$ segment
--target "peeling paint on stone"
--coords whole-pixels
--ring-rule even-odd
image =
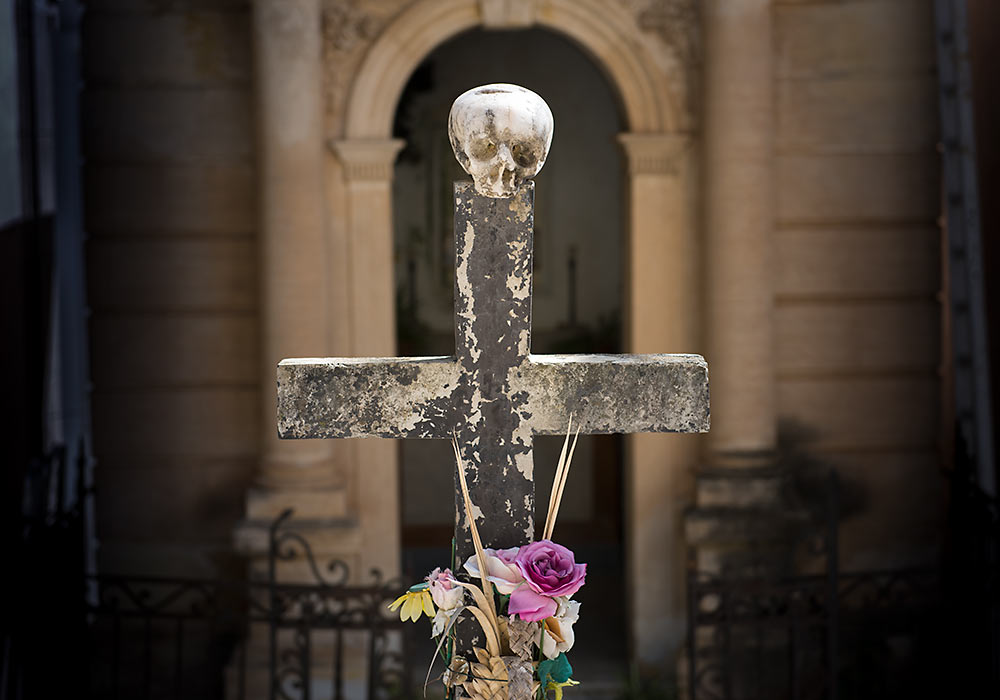
[[[525,223],[532,215],[532,211],[530,207],[526,206],[522,199],[515,197],[510,199],[509,208],[517,218],[516,223]]]

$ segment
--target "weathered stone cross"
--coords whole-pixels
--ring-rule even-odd
[[[455,433],[468,469],[469,489],[484,547],[513,547],[534,539],[533,435],[565,434],[570,417],[582,433],[697,432],[709,429],[708,365],[699,355],[530,355],[533,205],[534,183],[517,176],[525,152],[538,145],[515,126],[502,132],[495,116],[484,138],[490,143],[479,150],[486,161],[492,146],[494,169],[478,170],[462,162],[476,179],[476,187],[495,196],[483,196],[468,181],[455,184],[456,298],[455,302],[456,354],[448,357],[285,359],[278,366],[278,432],[282,438],[339,438],[362,437],[451,439]],[[467,524],[461,516],[456,521],[457,562],[472,554]],[[476,145],[466,148],[459,137],[456,147],[460,160],[476,157]],[[544,160],[547,144],[535,157],[534,176]],[[465,512],[457,493],[458,514]],[[449,126],[455,144],[456,124]]]

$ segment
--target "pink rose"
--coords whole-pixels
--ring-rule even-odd
[[[484,548],[487,570],[487,579],[495,585],[500,594],[510,594],[524,581],[521,571],[514,561],[520,549],[516,547],[502,550]],[[466,571],[474,578],[481,578],[477,556],[472,554],[464,564]]]
[[[565,547],[547,540],[541,540],[522,547],[515,558],[515,562],[528,584],[536,592],[549,597],[564,596],[572,596],[585,582],[586,564],[576,564],[573,552]]]
[[[558,603],[554,598],[539,595],[526,585],[522,585],[512,593],[508,603],[508,614],[517,615],[523,620],[535,622],[551,617],[558,611]]]
[[[430,593],[435,603],[441,610],[450,610],[457,607],[462,602],[465,591],[462,587],[456,585],[454,577],[450,569],[435,568],[425,579],[429,584]]]
[[[567,548],[547,540],[543,540],[521,547],[514,561],[526,583],[514,591],[508,604],[508,612],[529,621],[538,621],[554,615],[558,607],[556,597],[573,595],[585,582],[586,564],[576,564],[573,553]]]

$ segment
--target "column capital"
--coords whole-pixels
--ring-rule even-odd
[[[392,181],[393,167],[396,156],[406,143],[401,139],[349,139],[347,140],[329,140],[329,146],[343,166],[347,181]]]
[[[693,141],[692,135],[687,133],[636,133],[626,132],[618,134],[617,139],[621,145],[628,163],[628,170],[631,175],[650,174],[676,175],[679,171],[679,160],[689,149]]]

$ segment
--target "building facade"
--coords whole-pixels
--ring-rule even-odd
[[[699,352],[710,362],[713,420],[709,436],[643,435],[626,439],[621,494],[623,576],[631,647],[640,661],[661,665],[678,653],[685,623],[683,583],[688,544],[697,545],[699,567],[719,567],[711,546],[712,518],[720,512],[781,508],[772,474],[804,464],[836,469],[859,497],[841,524],[842,568],[890,567],[935,560],[945,508],[943,411],[939,156],[932,6],[927,0],[227,0],[90,0],[85,18],[83,126],[98,495],[99,562],[103,570],[214,576],[259,553],[266,523],[289,505],[312,527],[315,548],[364,569],[399,572],[402,540],[399,450],[390,441],[278,441],[275,428],[275,363],[287,356],[394,356],[397,348],[398,280],[394,239],[394,164],[407,143],[399,138],[398,111],[408,82],[435,51],[471,31],[512,37],[521,32],[546,33],[580,51],[609,85],[620,128],[610,183],[620,210],[621,348],[628,352]],[[587,146],[560,141],[558,118],[553,151]]]

